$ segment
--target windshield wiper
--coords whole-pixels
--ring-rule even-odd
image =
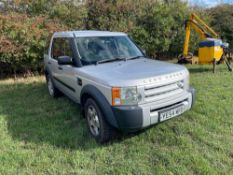
[[[124,59],[127,60],[137,59],[143,57],[145,57],[141,55],[137,55],[139,56],[136,56]]]
[[[135,59],[137,59],[145,56],[139,55],[141,56],[136,56],[128,58],[122,57],[118,57],[111,59],[104,59],[96,62],[96,65],[102,63],[112,62],[116,61],[120,61],[124,60],[125,61]]]
[[[117,61],[125,60],[127,58],[122,58],[116,57],[118,58],[108,59],[104,59],[96,62],[96,65],[102,63],[112,62]]]

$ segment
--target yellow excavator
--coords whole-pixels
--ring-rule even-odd
[[[213,64],[213,70],[215,73],[215,68],[216,64],[218,64],[222,62],[226,62],[229,71],[233,71],[230,65],[229,58],[231,57],[228,47],[229,49],[229,44],[222,41],[217,33],[195,14],[194,13],[190,15],[189,19],[185,21],[185,39],[184,43],[183,52],[178,58],[178,63],[183,64]],[[201,40],[199,43],[198,56],[199,57],[193,56],[193,54],[189,52],[189,43],[190,39],[191,29],[193,29],[198,33]]]

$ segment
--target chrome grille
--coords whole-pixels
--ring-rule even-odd
[[[170,97],[178,94],[183,92],[185,90],[182,88],[178,86],[180,85],[178,85],[180,81],[179,81],[168,84],[159,86],[153,85],[146,85],[144,88],[145,102],[148,102],[155,101]]]

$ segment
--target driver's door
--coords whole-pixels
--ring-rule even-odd
[[[75,66],[74,68],[73,64],[67,65],[59,65],[57,61],[58,57],[63,56],[68,56],[72,58],[73,57],[71,43],[71,39],[69,38],[58,38],[54,40],[57,41],[57,44],[54,44],[53,53],[54,60],[57,60],[53,64],[54,69],[56,73],[55,72],[54,78],[60,89],[62,89],[62,92],[69,96],[71,98],[75,101],[77,101],[76,94],[77,79],[75,77],[74,72]]]
[[[64,88],[65,91],[67,95],[75,101],[77,101],[77,91],[76,93],[77,85],[77,79],[74,72],[76,68],[74,65],[74,61],[72,64],[68,65],[59,65],[59,69],[61,70],[62,74],[60,75],[60,79],[63,84]],[[72,39],[70,38],[63,38],[63,43],[62,47],[63,55],[61,56],[68,56],[74,60],[73,56],[74,56],[72,48]]]

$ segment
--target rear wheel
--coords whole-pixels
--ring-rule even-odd
[[[113,127],[112,127],[106,122],[104,117],[99,107],[95,101],[92,99],[90,98],[86,100],[84,108],[85,112],[85,116],[87,121],[88,128],[91,135],[95,138],[97,142],[102,143],[106,142],[113,138],[115,131]]]
[[[56,88],[50,75],[46,75],[47,86],[48,90],[50,96],[55,97],[57,97],[61,95],[60,91]]]

